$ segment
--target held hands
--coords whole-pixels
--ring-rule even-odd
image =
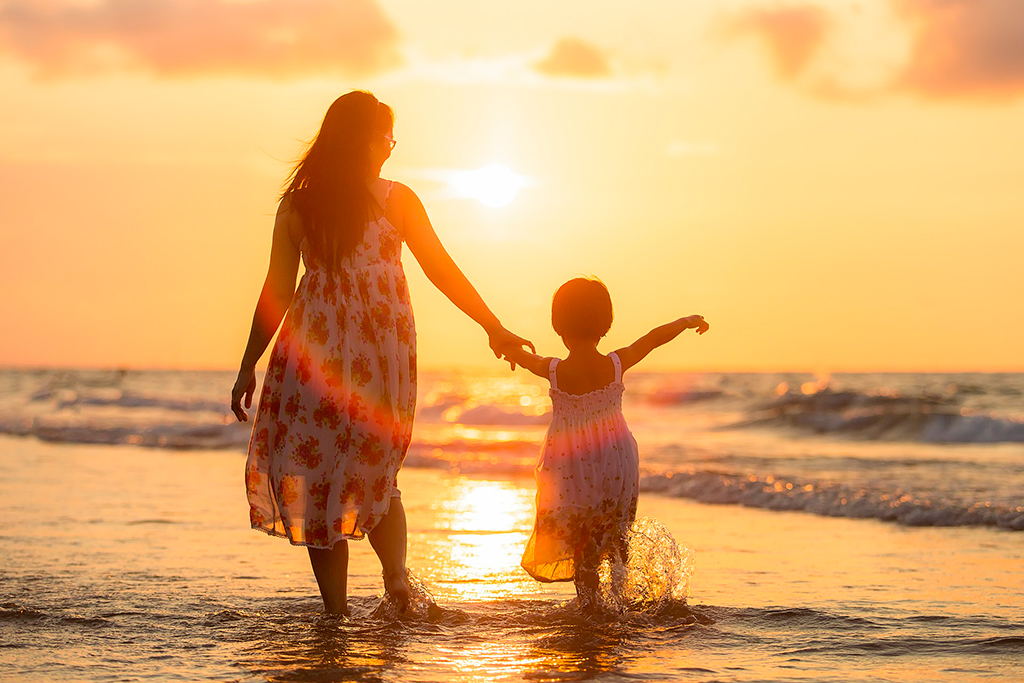
[[[256,388],[256,382],[254,369],[247,369],[243,367],[239,371],[237,378],[231,393],[231,409],[239,422],[247,422],[247,414],[242,407],[243,397],[245,404],[245,408],[251,408],[252,402],[252,398]]]
[[[525,346],[529,347],[535,354],[535,348],[533,343],[514,334],[503,327],[501,327],[496,330],[489,333],[489,345],[496,358],[503,358],[509,362],[511,370],[515,370],[516,366],[515,362],[509,358],[509,352],[513,350],[520,350]]]
[[[709,325],[701,315],[693,315],[683,318],[682,320],[685,324],[684,329],[689,329],[691,328],[696,329],[697,333],[702,335],[709,330]]]

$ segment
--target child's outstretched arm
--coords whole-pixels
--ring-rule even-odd
[[[539,377],[548,378],[548,370],[551,361],[551,357],[542,357],[528,351],[523,346],[518,347],[511,347],[503,352],[503,358],[528,370]]]
[[[690,315],[658,327],[652,330],[629,346],[616,351],[624,371],[633,366],[648,355],[652,350],[671,341],[684,331],[688,329],[696,329],[699,335],[704,333],[710,328],[701,315]]]

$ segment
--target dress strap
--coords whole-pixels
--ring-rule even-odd
[[[622,376],[621,362],[616,352],[611,352],[607,355],[612,359],[614,365],[615,377],[614,382],[621,382]]]
[[[556,358],[552,358],[549,364],[548,373],[549,380],[550,384],[552,390],[558,390],[557,386],[556,373],[556,367],[559,361],[560,360]]]
[[[388,200],[393,186],[394,181],[392,180],[387,182],[387,187],[381,208],[382,214],[386,212]]]

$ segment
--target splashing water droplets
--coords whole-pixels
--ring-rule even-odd
[[[601,605],[611,611],[622,613],[627,611],[649,613],[657,612],[670,603],[684,603],[690,592],[690,581],[695,569],[695,551],[684,544],[680,545],[664,525],[654,518],[640,518],[635,521],[627,536],[628,558],[625,566],[615,554],[605,555],[599,569]]]

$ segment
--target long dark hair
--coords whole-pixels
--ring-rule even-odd
[[[318,133],[290,175],[281,198],[291,195],[293,205],[302,217],[308,248],[330,270],[338,270],[342,258],[351,252],[361,240],[375,202],[367,182],[371,169],[370,146],[375,136],[382,136],[392,129],[394,116],[390,107],[368,92],[353,91],[336,99],[328,109]]]

